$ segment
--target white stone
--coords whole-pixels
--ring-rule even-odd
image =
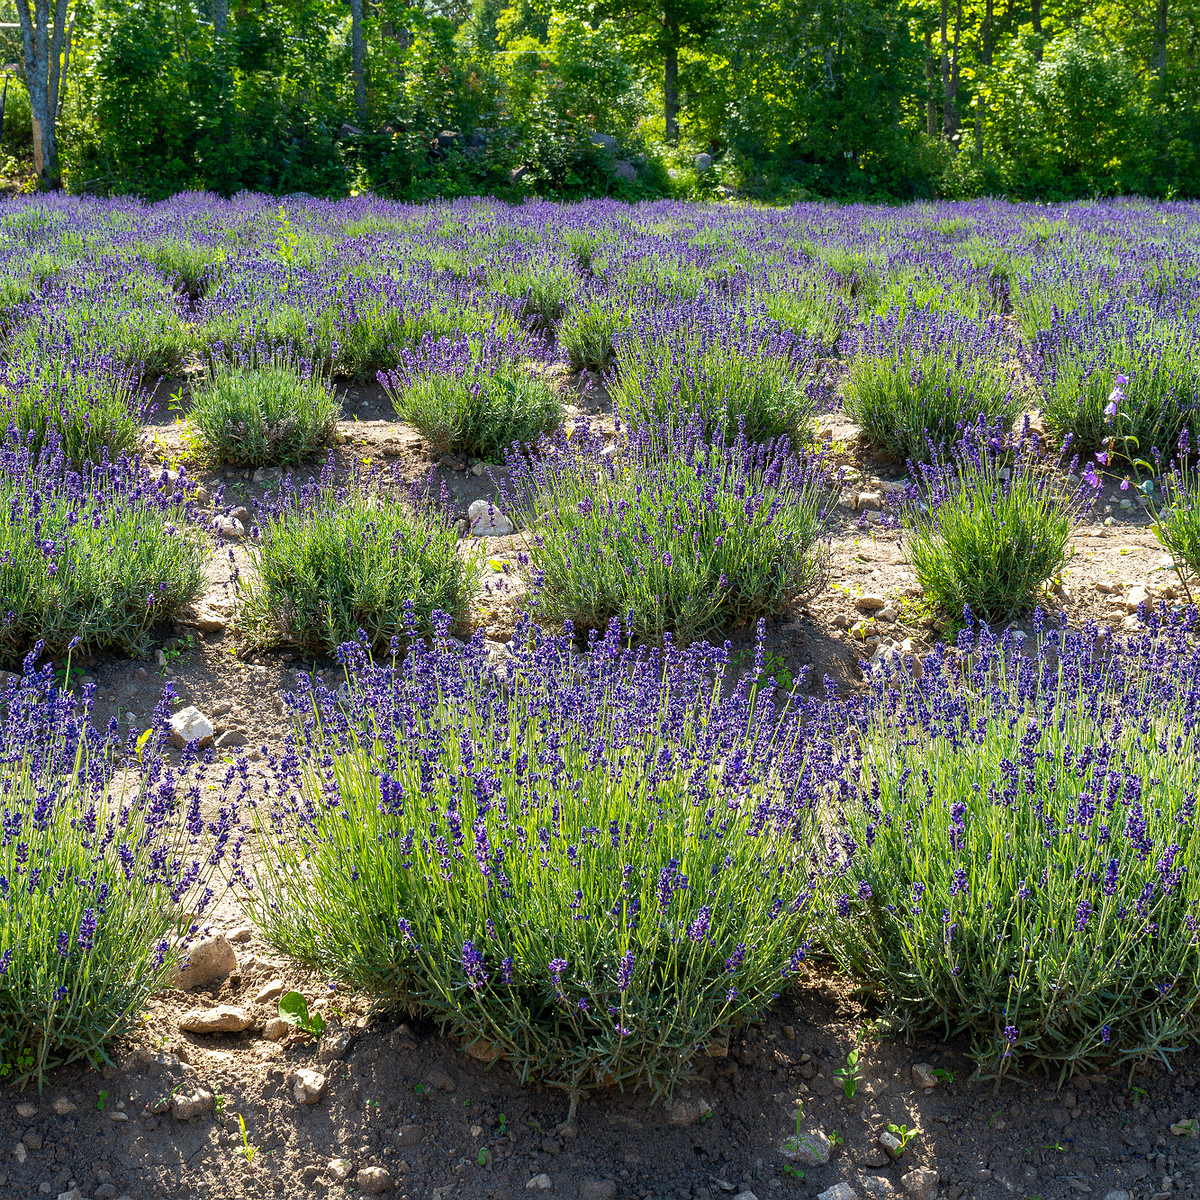
[[[52,1106],[55,1113],[60,1116],[65,1116],[75,1111],[77,1107],[70,1099],[60,1096],[53,1101]]]
[[[515,528],[511,521],[493,504],[484,498],[473,502],[468,509],[469,532],[475,537],[494,537],[509,536],[515,532]]]
[[[242,540],[245,535],[245,528],[242,522],[235,517],[222,516],[213,518],[213,527],[224,540]]]
[[[914,1169],[901,1177],[901,1185],[905,1192],[917,1200],[935,1200],[939,1193],[939,1176],[936,1170],[925,1165]]]
[[[887,607],[887,601],[881,596],[870,594],[855,597],[854,604],[855,609],[862,613],[871,613],[880,611]]]
[[[330,1176],[336,1180],[343,1181],[349,1178],[353,1170],[353,1166],[350,1160],[342,1158],[336,1158],[327,1163],[327,1171]]]
[[[214,1094],[206,1088],[196,1085],[173,1094],[171,1101],[171,1110],[175,1120],[184,1121],[204,1114],[212,1110],[215,1100]]]
[[[281,979],[276,978],[269,981],[261,987],[254,997],[254,1004],[264,1004],[279,997],[287,990],[285,982]]]
[[[546,1173],[542,1173],[535,1176],[528,1181],[525,1186],[526,1190],[535,1191],[550,1191],[554,1187],[551,1179]]]
[[[168,985],[186,991],[205,986],[226,978],[238,969],[238,962],[236,953],[228,939],[222,935],[199,942],[188,950],[186,958],[166,981]]]
[[[252,1017],[242,1008],[225,1005],[220,1005],[210,1009],[199,1009],[188,1012],[180,1019],[179,1026],[181,1030],[197,1034],[232,1033],[240,1032],[248,1028],[252,1023]]]
[[[379,1194],[391,1188],[392,1182],[390,1174],[385,1168],[377,1166],[370,1166],[359,1169],[355,1180],[360,1191],[370,1194]]]
[[[832,1144],[822,1130],[816,1129],[786,1136],[783,1141],[780,1148],[783,1156],[791,1161],[811,1166],[828,1164],[832,1151]]]
[[[37,1115],[38,1109],[36,1105],[26,1101],[18,1104],[16,1108],[18,1116],[24,1119],[29,1119]]]
[[[281,1018],[276,1017],[269,1020],[265,1023],[263,1035],[266,1040],[276,1042],[283,1040],[292,1028],[289,1022]]]
[[[914,1086],[925,1089],[930,1089],[936,1086],[937,1078],[931,1065],[926,1063],[915,1063],[910,1070]]]
[[[193,706],[189,706],[180,710],[171,716],[169,724],[171,743],[178,748],[182,748],[195,740],[202,748],[213,741],[214,729],[212,723],[199,709]]]
[[[849,1183],[843,1181],[835,1184],[818,1195],[816,1200],[859,1200],[857,1193]]]
[[[323,1074],[309,1068],[298,1068],[293,1074],[292,1079],[294,1096],[297,1102],[303,1104],[313,1104],[319,1101],[323,1096],[327,1086],[327,1078]]]
[[[885,1176],[877,1176],[870,1175],[862,1177],[861,1182],[862,1189],[868,1197],[893,1197],[896,1193],[896,1189],[892,1181]]]

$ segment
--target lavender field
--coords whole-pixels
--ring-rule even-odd
[[[794,206],[326,202],[185,194],[158,205],[52,197],[0,203],[0,808],[0,1074],[10,1082],[19,1150],[0,1175],[14,1195],[264,1195],[310,1188],[483,1198],[547,1189],[583,1197],[828,1196],[1168,1195],[1197,1189],[1200,843],[1194,842],[1200,685],[1194,593],[1200,569],[1200,210],[1189,204]],[[99,1148],[77,1151],[68,1118]]]

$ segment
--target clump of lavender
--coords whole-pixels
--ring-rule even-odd
[[[255,919],[273,946],[405,1010],[427,1013],[451,1035],[505,1057],[519,1078],[535,1078],[573,1093],[614,1084],[669,1091],[697,1054],[778,996],[805,956],[819,882],[813,852],[814,808],[831,766],[828,748],[813,743],[799,711],[776,715],[766,686],[745,682],[722,697],[727,653],[701,644],[689,650],[630,651],[616,626],[580,656],[572,638],[523,628],[502,668],[494,667],[480,635],[464,649],[445,636],[445,619],[431,645],[414,636],[408,658],[373,665],[356,646],[343,647],[350,695],[302,690],[294,744],[278,762],[276,794],[256,812],[262,856],[248,899]]]
[[[464,626],[476,583],[473,564],[457,552],[458,533],[443,517],[426,512],[407,497],[393,495],[387,478],[362,475],[335,487],[332,454],[320,476],[297,488],[287,476],[279,493],[261,506],[248,548],[251,569],[240,581],[239,631],[249,644],[260,647],[294,644],[319,653],[331,653],[338,645],[363,633],[372,647],[384,646],[406,633],[406,611],[411,609],[421,629],[429,633],[434,611],[450,612],[457,629]]]
[[[977,322],[951,312],[931,313],[916,309],[874,319],[846,350],[852,353],[843,385],[846,412],[860,424],[867,438],[900,460],[922,460],[945,449],[956,437],[961,428],[983,418],[990,424],[999,420],[1009,427],[1020,408],[1009,371],[1004,364],[1003,327],[998,321]]]
[[[39,458],[16,435],[0,447],[0,653],[0,661],[19,661],[36,641],[57,655],[74,639],[87,651],[104,648],[134,653],[144,653],[153,624],[169,620],[202,592],[209,544],[192,521],[194,505],[187,499],[187,481],[144,468],[136,459],[123,457],[73,469],[55,434],[47,433]]]
[[[526,362],[527,344],[513,337],[489,335],[427,338],[414,350],[402,351],[396,369],[378,374],[378,379],[392,400],[397,416],[422,431],[436,453],[461,453],[498,463],[513,444],[528,445],[562,421],[563,407],[557,390],[537,368],[542,364]]]
[[[295,362],[288,353],[235,354],[232,364],[217,347],[204,380],[196,386],[188,416],[203,451],[223,461],[252,465],[292,465],[325,444],[335,432],[339,405],[325,378],[308,364]]]
[[[681,642],[713,635],[756,618],[781,614],[820,578],[831,482],[822,456],[795,454],[786,439],[751,445],[743,434],[729,440],[707,435],[702,417],[678,428],[641,425],[608,449],[583,426],[542,446],[545,452],[535,457],[511,453],[502,487],[502,507],[528,531],[526,539],[539,616],[556,623],[569,622],[577,629],[605,629],[616,619],[631,638],[659,642],[670,632]]]
[[[843,966],[880,993],[914,1027],[968,1035],[982,1076],[1038,1066],[1067,1075],[1093,1069],[1095,1064],[1166,1056],[1200,1037],[1200,845],[1195,836],[1200,718],[1200,665],[1193,608],[1183,622],[1164,627],[1152,616],[1148,635],[1111,650],[1091,626],[1079,632],[1047,628],[1035,617],[1036,649],[1031,658],[1011,633],[998,641],[986,626],[960,634],[957,661],[939,650],[925,658],[922,682],[891,693],[881,680],[869,700],[849,704],[842,716],[856,732],[859,761],[850,795],[830,822],[842,864],[823,938]]]
[[[1190,602],[1194,599],[1192,585],[1200,574],[1200,473],[1195,460],[1195,447],[1186,432],[1181,435],[1177,448],[1177,457],[1161,480],[1161,494],[1153,505],[1155,535],[1170,555],[1176,572]]]
[[[1041,441],[1025,427],[1017,437],[1006,433],[1001,423],[989,429],[982,419],[963,431],[949,460],[915,467],[919,482],[908,489],[905,510],[905,540],[910,560],[927,599],[942,612],[956,618],[967,608],[988,620],[1002,620],[1032,608],[1044,583],[1060,574],[1070,557],[1069,542],[1073,521],[1094,496],[1099,482],[1089,467],[1081,480],[1047,462]]]
[[[31,360],[0,363],[0,428],[13,428],[36,457],[41,453],[48,435],[69,461],[77,465],[99,462],[106,453],[110,458],[137,453],[142,437],[141,423],[150,409],[149,397],[139,387],[135,371],[119,363],[110,352],[96,352],[82,358],[51,355]]]
[[[1045,394],[1043,409],[1048,427],[1060,434],[1072,433],[1080,450],[1106,449],[1116,461],[1149,460],[1154,451],[1169,453],[1186,431],[1194,443],[1200,436],[1200,342],[1192,319],[1165,319],[1137,307],[1112,302],[1054,316],[1049,329],[1037,336],[1033,366]],[[1120,392],[1119,405],[1112,409],[1114,389]]]
[[[818,346],[781,327],[760,310],[735,309],[707,297],[688,304],[663,305],[637,313],[629,328],[615,339],[615,363],[607,385],[625,421],[632,425],[666,426],[689,422],[698,413],[708,431],[732,437],[742,433],[753,442],[784,436],[798,438],[807,434],[811,416],[825,400]]]
[[[213,901],[217,870],[236,864],[241,849],[236,802],[202,809],[211,798],[211,771],[189,754],[180,767],[163,761],[170,707],[169,691],[155,710],[152,728],[139,738],[120,739],[114,720],[103,733],[90,726],[91,687],[82,701],[55,688],[51,667],[34,673],[34,650],[22,679],[13,678],[0,692],[0,732],[5,830],[0,849],[0,1075],[13,1084],[42,1083],[50,1070],[77,1060],[98,1068],[106,1059],[106,1046],[135,1026],[149,996],[162,985]]]

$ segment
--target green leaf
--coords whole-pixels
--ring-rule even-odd
[[[307,1029],[311,1023],[306,999],[303,995],[295,991],[290,991],[283,995],[278,1001],[278,1013],[280,1018],[301,1028]]]

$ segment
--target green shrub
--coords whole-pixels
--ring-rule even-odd
[[[534,459],[512,454],[501,498],[508,515],[526,528],[538,613],[545,619],[583,629],[605,629],[613,621],[621,622],[630,638],[660,642],[670,633],[680,642],[717,635],[759,616],[777,616],[820,579],[829,482],[820,459],[794,457],[786,443],[754,446],[739,438],[728,445],[707,435],[702,421],[679,430],[639,428],[627,446],[608,453],[584,428],[556,442],[551,453]]]
[[[707,646],[660,656],[623,651],[616,630],[581,657],[570,641],[525,629],[514,640],[501,689],[481,638],[464,651],[442,639],[429,648],[417,640],[404,663],[360,664],[349,646],[348,703],[320,687],[299,694],[297,769],[281,779],[276,803],[257,809],[263,851],[247,901],[264,936],[279,950],[388,1004],[431,1017],[485,1059],[502,1058],[520,1080],[538,1080],[572,1094],[614,1085],[666,1093],[693,1073],[692,1060],[770,1004],[805,957],[816,884],[811,856],[817,788],[802,721],[777,719],[757,688],[721,689],[726,655]]]
[[[1161,481],[1162,495],[1155,498],[1153,506],[1154,533],[1170,556],[1176,572],[1191,603],[1194,599],[1191,585],[1200,574],[1200,471],[1193,460],[1192,442],[1184,433],[1178,447],[1179,457]],[[1154,497],[1153,485],[1149,486],[1149,494]]]
[[[562,421],[563,407],[556,388],[527,365],[514,360],[522,348],[517,343],[489,338],[484,341],[472,340],[428,339],[414,352],[404,352],[397,370],[378,375],[392,400],[397,416],[420,430],[436,453],[460,453],[497,463],[514,443],[528,445]]]
[[[558,326],[557,341],[567,353],[572,372],[588,369],[602,374],[610,368],[615,358],[614,342],[620,334],[629,330],[632,324],[630,300],[604,293],[579,300],[572,304]]]
[[[905,540],[908,554],[926,599],[943,613],[959,618],[966,608],[988,620],[1003,620],[1033,607],[1042,585],[1059,575],[1070,558],[1069,541],[1075,515],[1097,482],[1094,476],[1071,491],[1066,480],[1048,468],[1034,442],[1006,437],[1000,425],[989,432],[981,419],[977,426],[965,430],[950,463],[920,466],[922,489],[910,488]]]
[[[1195,913],[1200,902],[1200,843],[1195,834],[1199,661],[1181,629],[1116,648],[1097,644],[1096,630],[1044,632],[1038,620],[1034,661],[1008,636],[1000,645],[987,629],[961,635],[962,683],[939,651],[925,658],[923,680],[890,693],[882,680],[869,711],[856,719],[859,768],[848,799],[829,814],[845,864],[824,937],[843,968],[869,987],[911,1028],[969,1037],[971,1054],[985,1078],[1038,1066],[1060,1077],[1167,1056],[1200,1038],[1200,950]]]
[[[53,436],[49,435],[37,462],[27,448],[6,448],[0,456],[0,589],[7,615],[0,622],[0,661],[17,662],[36,642],[43,642],[48,653],[60,654],[73,639],[87,651],[102,649],[144,654],[150,629],[156,622],[169,620],[203,591],[208,546],[188,521],[190,513],[179,485],[169,497],[163,485],[134,461],[123,459],[78,474],[66,468]]]
[[[116,363],[110,356],[98,355],[81,360],[52,355],[31,364],[17,362],[0,367],[0,430],[15,429],[37,459],[50,435],[52,442],[75,466],[137,452],[142,438],[142,421],[148,401],[138,390],[130,370]]]
[[[323,377],[278,355],[259,366],[248,360],[238,367],[216,359],[203,382],[194,391],[189,420],[206,452],[224,461],[241,464],[294,464],[327,442],[335,430],[340,407]]]
[[[844,378],[844,402],[847,413],[860,424],[867,439],[901,461],[928,459],[953,441],[960,429],[980,419],[1011,425],[1020,407],[1002,358],[999,328],[993,324],[979,325],[950,313],[935,314],[914,310],[874,320],[862,333]]]
[[[371,646],[383,646],[406,633],[405,613],[410,607],[422,630],[430,630],[433,611],[450,612],[458,629],[464,626],[475,587],[474,565],[457,552],[458,536],[453,526],[377,489],[365,477],[335,490],[332,458],[321,479],[296,490],[287,479],[277,499],[259,516],[257,536],[248,544],[251,570],[241,583],[238,628],[251,646],[262,647],[293,644],[318,653],[329,653],[364,630]]]
[[[51,1070],[75,1061],[97,1069],[108,1061],[107,1046],[136,1029],[151,995],[162,988],[184,949],[186,937],[210,907],[218,869],[235,856],[236,810],[224,804],[199,817],[199,794],[206,783],[203,767],[166,765],[162,758],[169,708],[164,698],[134,753],[123,753],[120,736],[106,738],[87,724],[89,704],[79,710],[74,696],[58,691],[51,668],[34,676],[31,666],[22,681],[0,689],[0,757],[4,762],[5,834],[0,849],[0,1077],[8,1084],[43,1086]]]

